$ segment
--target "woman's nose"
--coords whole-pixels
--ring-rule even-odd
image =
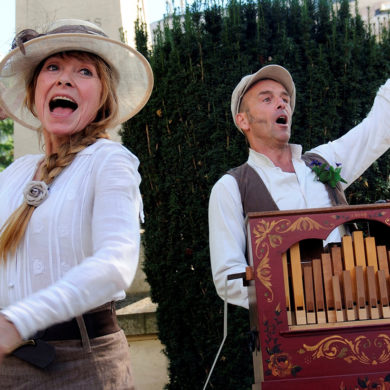
[[[73,84],[71,78],[71,77],[68,71],[64,70],[58,75],[57,84],[57,85],[68,86],[72,86]]]
[[[57,85],[70,86],[72,86],[72,84],[69,80],[62,77],[57,80]]]

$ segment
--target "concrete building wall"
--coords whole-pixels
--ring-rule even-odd
[[[162,351],[163,347],[157,337],[153,335],[150,339],[144,338],[140,340],[136,339],[130,339],[129,342],[132,366],[136,389],[141,390],[162,390],[169,381],[166,372],[167,359],[166,358]],[[151,356],[155,356],[155,359],[151,359]]]
[[[24,28],[35,28],[39,30],[46,26],[50,25],[54,20],[62,18],[76,18],[90,21],[102,28],[114,39],[120,39],[119,29],[122,25],[121,20],[121,15],[120,0],[112,0],[108,1],[104,0],[82,1],[76,0],[59,1],[35,0],[16,0],[16,21],[15,25],[17,31]]]

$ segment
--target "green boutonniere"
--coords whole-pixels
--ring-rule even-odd
[[[336,168],[327,164],[322,164],[317,160],[313,160],[310,165],[311,169],[313,170],[316,175],[318,180],[325,184],[329,184],[333,188],[335,188],[338,182],[348,183],[341,176],[340,172],[341,172],[341,163],[336,163]]]

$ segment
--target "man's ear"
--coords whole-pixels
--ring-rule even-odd
[[[235,119],[238,126],[244,132],[249,129],[249,123],[247,115],[245,112],[240,112],[236,114]]]

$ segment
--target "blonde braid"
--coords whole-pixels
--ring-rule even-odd
[[[87,129],[70,137],[69,141],[60,146],[58,152],[51,155],[46,158],[42,167],[42,175],[41,179],[49,186],[54,180],[67,166],[71,164],[78,153],[87,147],[95,143],[100,138],[109,138],[108,134],[103,131],[98,132],[96,135],[94,133],[87,135],[88,131]]]

